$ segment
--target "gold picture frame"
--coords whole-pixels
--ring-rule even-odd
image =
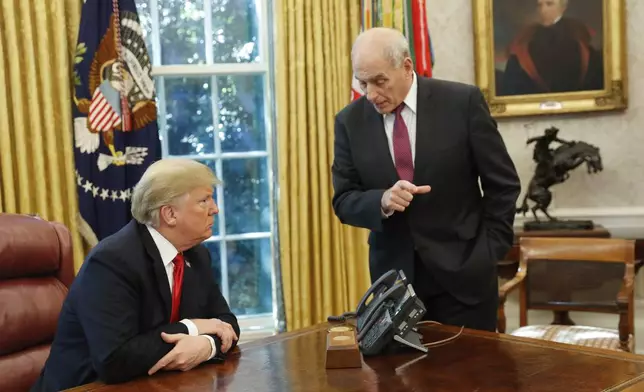
[[[625,0],[594,0],[600,9],[594,12],[599,13],[601,34],[600,47],[592,52],[600,56],[599,61],[595,56],[595,84],[585,84],[577,90],[557,92],[544,91],[548,85],[544,84],[534,88],[534,92],[523,93],[529,90],[524,82],[525,76],[521,79],[514,70],[519,66],[521,73],[537,79],[528,79],[543,81],[532,61],[532,67],[526,67],[522,62],[527,55],[526,33],[518,33],[505,48],[497,48],[501,31],[512,31],[507,25],[516,25],[518,20],[527,20],[526,15],[511,16],[511,13],[520,8],[525,15],[528,7],[534,7],[536,20],[545,20],[544,11],[536,7],[540,0],[472,0],[474,32],[474,47],[476,83],[483,93],[492,114],[496,118],[600,111],[623,110],[627,108],[627,77],[625,19]],[[588,54],[585,58],[580,53],[579,58],[584,58],[581,67],[586,66],[584,75],[588,75]],[[588,5],[587,0],[571,0],[564,3],[569,7],[577,1]],[[521,31],[531,28],[535,31],[540,28],[525,24]],[[560,88],[569,78],[558,77]],[[504,15],[507,21],[504,29],[500,28]],[[554,23],[558,23],[567,13],[563,13]],[[584,20],[573,22],[586,26]],[[506,62],[498,67],[505,54]],[[584,77],[580,77],[580,85],[584,83]],[[578,12],[589,13],[588,8]],[[535,39],[535,33],[527,39]],[[597,32],[589,27],[588,32]],[[531,24],[535,26],[543,26],[536,23]],[[574,20],[570,16],[565,20]],[[522,72],[526,69],[533,72]],[[592,88],[601,85],[600,89]],[[500,30],[495,34],[497,26]],[[511,61],[513,68],[509,70]],[[495,5],[500,7],[494,10]]]

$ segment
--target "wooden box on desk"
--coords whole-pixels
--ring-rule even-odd
[[[362,356],[359,349],[355,327],[348,325],[341,325],[339,326],[332,326],[327,330],[326,343],[326,354],[325,365],[326,369],[362,368]]]

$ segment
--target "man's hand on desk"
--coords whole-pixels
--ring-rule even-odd
[[[224,353],[228,351],[232,346],[233,342],[239,340],[234,330],[231,325],[218,319],[212,318],[214,319],[190,319],[196,325],[199,334],[217,335],[222,341],[221,351]]]
[[[151,375],[162,369],[165,370],[176,370],[187,371],[197,366],[203,362],[209,359],[212,351],[211,345],[207,337],[199,336],[191,336],[184,334],[170,334],[162,333],[161,336],[165,342],[175,344],[175,347],[155,364],[147,373]]]

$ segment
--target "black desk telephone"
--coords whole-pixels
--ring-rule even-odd
[[[414,328],[426,312],[424,305],[408,282],[402,270],[398,271],[390,270],[379,278],[366,292],[359,303],[355,312],[346,313],[338,317],[329,317],[328,321],[343,321],[350,317],[357,317],[357,338],[360,349],[364,355],[375,355],[387,350],[394,349],[402,344],[425,352],[429,351],[420,341],[420,335]]]

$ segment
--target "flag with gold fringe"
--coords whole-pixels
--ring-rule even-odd
[[[131,220],[130,201],[133,188],[148,167],[161,156],[161,152],[158,132],[155,86],[151,73],[151,64],[134,0],[85,0],[82,6],[78,38],[74,59],[72,112],[74,120],[74,151],[79,211],[80,233],[90,246],[121,229]]]
[[[432,72],[435,61],[434,54],[427,21],[426,0],[361,0],[361,32],[373,27],[388,27],[398,29],[407,37],[410,47],[411,57],[414,62],[417,74],[426,77],[432,77]],[[352,100],[358,99],[363,93],[355,76],[352,82]]]

